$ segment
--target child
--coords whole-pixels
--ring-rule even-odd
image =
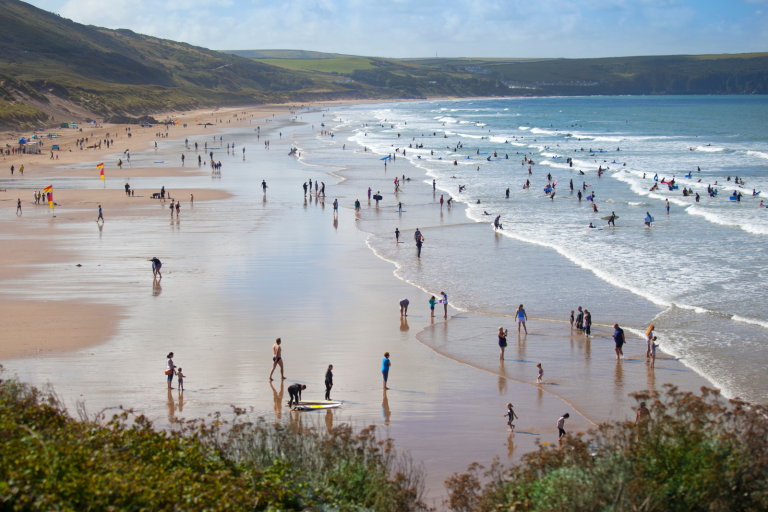
[[[557,423],[557,427],[559,432],[559,441],[563,440],[562,439],[566,434],[564,427],[565,420],[569,418],[569,413],[565,413],[562,417],[560,417]]]
[[[511,430],[515,429],[514,428],[514,424],[511,422],[515,419],[519,419],[516,415],[513,410],[513,406],[510,402],[507,405],[507,411],[504,416],[508,417],[508,424]]]
[[[431,311],[431,317],[434,318],[434,312],[436,301],[436,299],[434,295],[429,299],[429,303]]]
[[[653,368],[655,367],[655,363],[656,351],[657,348],[660,344],[660,342],[657,343],[657,338],[658,337],[654,336],[651,340],[651,344],[650,348],[651,352],[651,363],[650,367]]]
[[[571,313],[570,318],[570,322],[571,332],[573,331],[574,323],[574,310],[572,310]]]
[[[383,390],[388,390],[387,384],[388,378],[389,369],[391,365],[390,356],[390,352],[384,352],[384,358],[382,364],[383,386]]]
[[[537,383],[541,383],[542,382],[543,374],[543,369],[541,363],[537,363],[538,372]]]
[[[180,366],[177,370],[178,385],[179,391],[183,392],[184,390],[183,384],[183,380],[185,376],[182,373],[182,369]]]

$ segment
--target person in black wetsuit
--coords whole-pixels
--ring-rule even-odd
[[[328,369],[325,376],[325,384],[326,388],[325,397],[326,400],[331,400],[330,395],[331,389],[333,386],[333,372],[332,374],[333,365],[329,365]]]
[[[288,387],[289,397],[289,408],[293,405],[294,401],[298,405],[301,399],[301,394],[302,390],[306,389],[307,386],[302,384],[294,384]]]

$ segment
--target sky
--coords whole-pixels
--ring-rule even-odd
[[[33,5],[81,23],[112,28],[127,28],[136,32],[219,50],[246,49],[295,49],[392,58],[439,57],[562,57],[566,58],[685,54],[734,53],[768,51],[768,0],[355,0],[109,0],[32,0]]]

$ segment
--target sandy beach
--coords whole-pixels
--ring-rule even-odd
[[[514,291],[537,285],[530,276],[543,275],[552,266],[590,290],[589,301],[617,314],[596,323],[593,339],[571,333],[567,323],[537,318],[530,303],[529,335],[518,337],[512,317],[448,308],[448,318],[430,318],[427,300],[440,290],[424,290],[410,284],[399,263],[414,258],[413,231],[418,226],[433,245],[426,248],[418,272],[429,272],[430,257],[455,258],[458,272],[468,271],[467,253],[440,241],[463,230],[488,229],[467,221],[463,206],[441,210],[424,172],[402,160],[383,173],[379,158],[356,148],[355,166],[335,167],[322,161],[323,152],[340,151],[347,139],[318,136],[326,105],[290,114],[286,105],[180,114],[167,139],[155,136],[166,128],[132,128],[129,142],[124,125],[87,129],[96,140],[115,133],[115,150],[73,150],[75,132],[56,140],[65,147],[56,161],[47,153],[4,158],[0,197],[0,224],[3,238],[0,280],[3,337],[0,359],[6,371],[36,385],[52,384],[70,405],[82,399],[91,411],[120,406],[133,408],[165,427],[178,418],[202,417],[236,404],[256,415],[303,424],[377,424],[428,471],[429,497],[437,504],[444,495],[443,480],[473,462],[489,464],[495,456],[510,464],[541,443],[557,443],[557,417],[569,411],[566,431],[583,432],[602,421],[634,418],[632,392],[672,384],[691,391],[709,383],[672,357],[658,358],[656,372],[645,365],[645,341],[631,336],[622,363],[613,359],[612,322],[632,313],[652,318],[658,307],[624,295],[551,250],[487,234],[489,242],[472,257],[481,258],[489,251],[507,251],[532,263],[527,273],[500,274]],[[345,401],[343,408],[317,413],[292,413],[284,406],[290,382],[305,383],[307,398],[322,399],[324,370],[334,364],[333,398]],[[409,202],[407,219],[396,212],[391,200],[378,208],[365,198],[367,188],[391,192],[393,175],[404,173],[413,179],[402,187]],[[163,372],[166,353],[173,351],[186,376],[185,393],[167,392]],[[221,175],[196,162],[205,142],[213,142],[214,134],[235,149],[217,146],[213,159],[224,163]],[[271,346],[281,336],[287,380],[270,382]],[[56,212],[32,201],[32,192],[53,184]],[[500,364],[495,333],[500,325],[510,329],[508,359]],[[150,197],[163,186],[182,204],[179,216],[170,217],[168,203]],[[564,286],[553,299],[570,310],[585,298]],[[382,391],[380,367],[384,351],[391,352],[390,391]],[[327,196],[304,195],[301,184],[309,180],[325,182]],[[512,402],[520,419],[511,434],[503,417],[507,402]],[[163,261],[163,279],[153,283],[149,259],[156,256]],[[536,384],[535,363],[545,361],[545,384]],[[124,150],[130,149],[132,167],[115,168]],[[411,301],[408,317],[400,317],[398,303],[404,297]],[[9,168],[24,163],[24,176],[10,176]],[[447,274],[442,284],[460,308]],[[106,181],[102,182],[94,165],[104,160]],[[394,227],[402,230],[404,244],[394,244]],[[206,128],[194,125],[195,116],[202,122],[225,121]],[[287,156],[290,147],[300,147],[302,157]],[[135,198],[124,195],[125,182],[135,189]],[[98,204],[102,206],[106,222],[97,224]],[[630,305],[623,312],[613,303],[624,299]],[[337,197],[342,207],[334,218],[332,203]],[[15,215],[17,197],[22,200],[23,215]],[[359,215],[352,208],[356,198],[364,204]]]

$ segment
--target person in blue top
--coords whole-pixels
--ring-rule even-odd
[[[336,199],[334,199],[333,206],[333,210],[334,216],[337,216],[338,214],[338,200]]]
[[[647,212],[645,219],[645,225],[649,227],[650,227],[652,222],[653,222],[653,218],[651,217],[649,212]]]
[[[384,390],[390,389],[387,387],[388,376],[389,370],[391,363],[389,358],[390,356],[389,352],[384,352],[384,358],[382,364],[383,386]]]

